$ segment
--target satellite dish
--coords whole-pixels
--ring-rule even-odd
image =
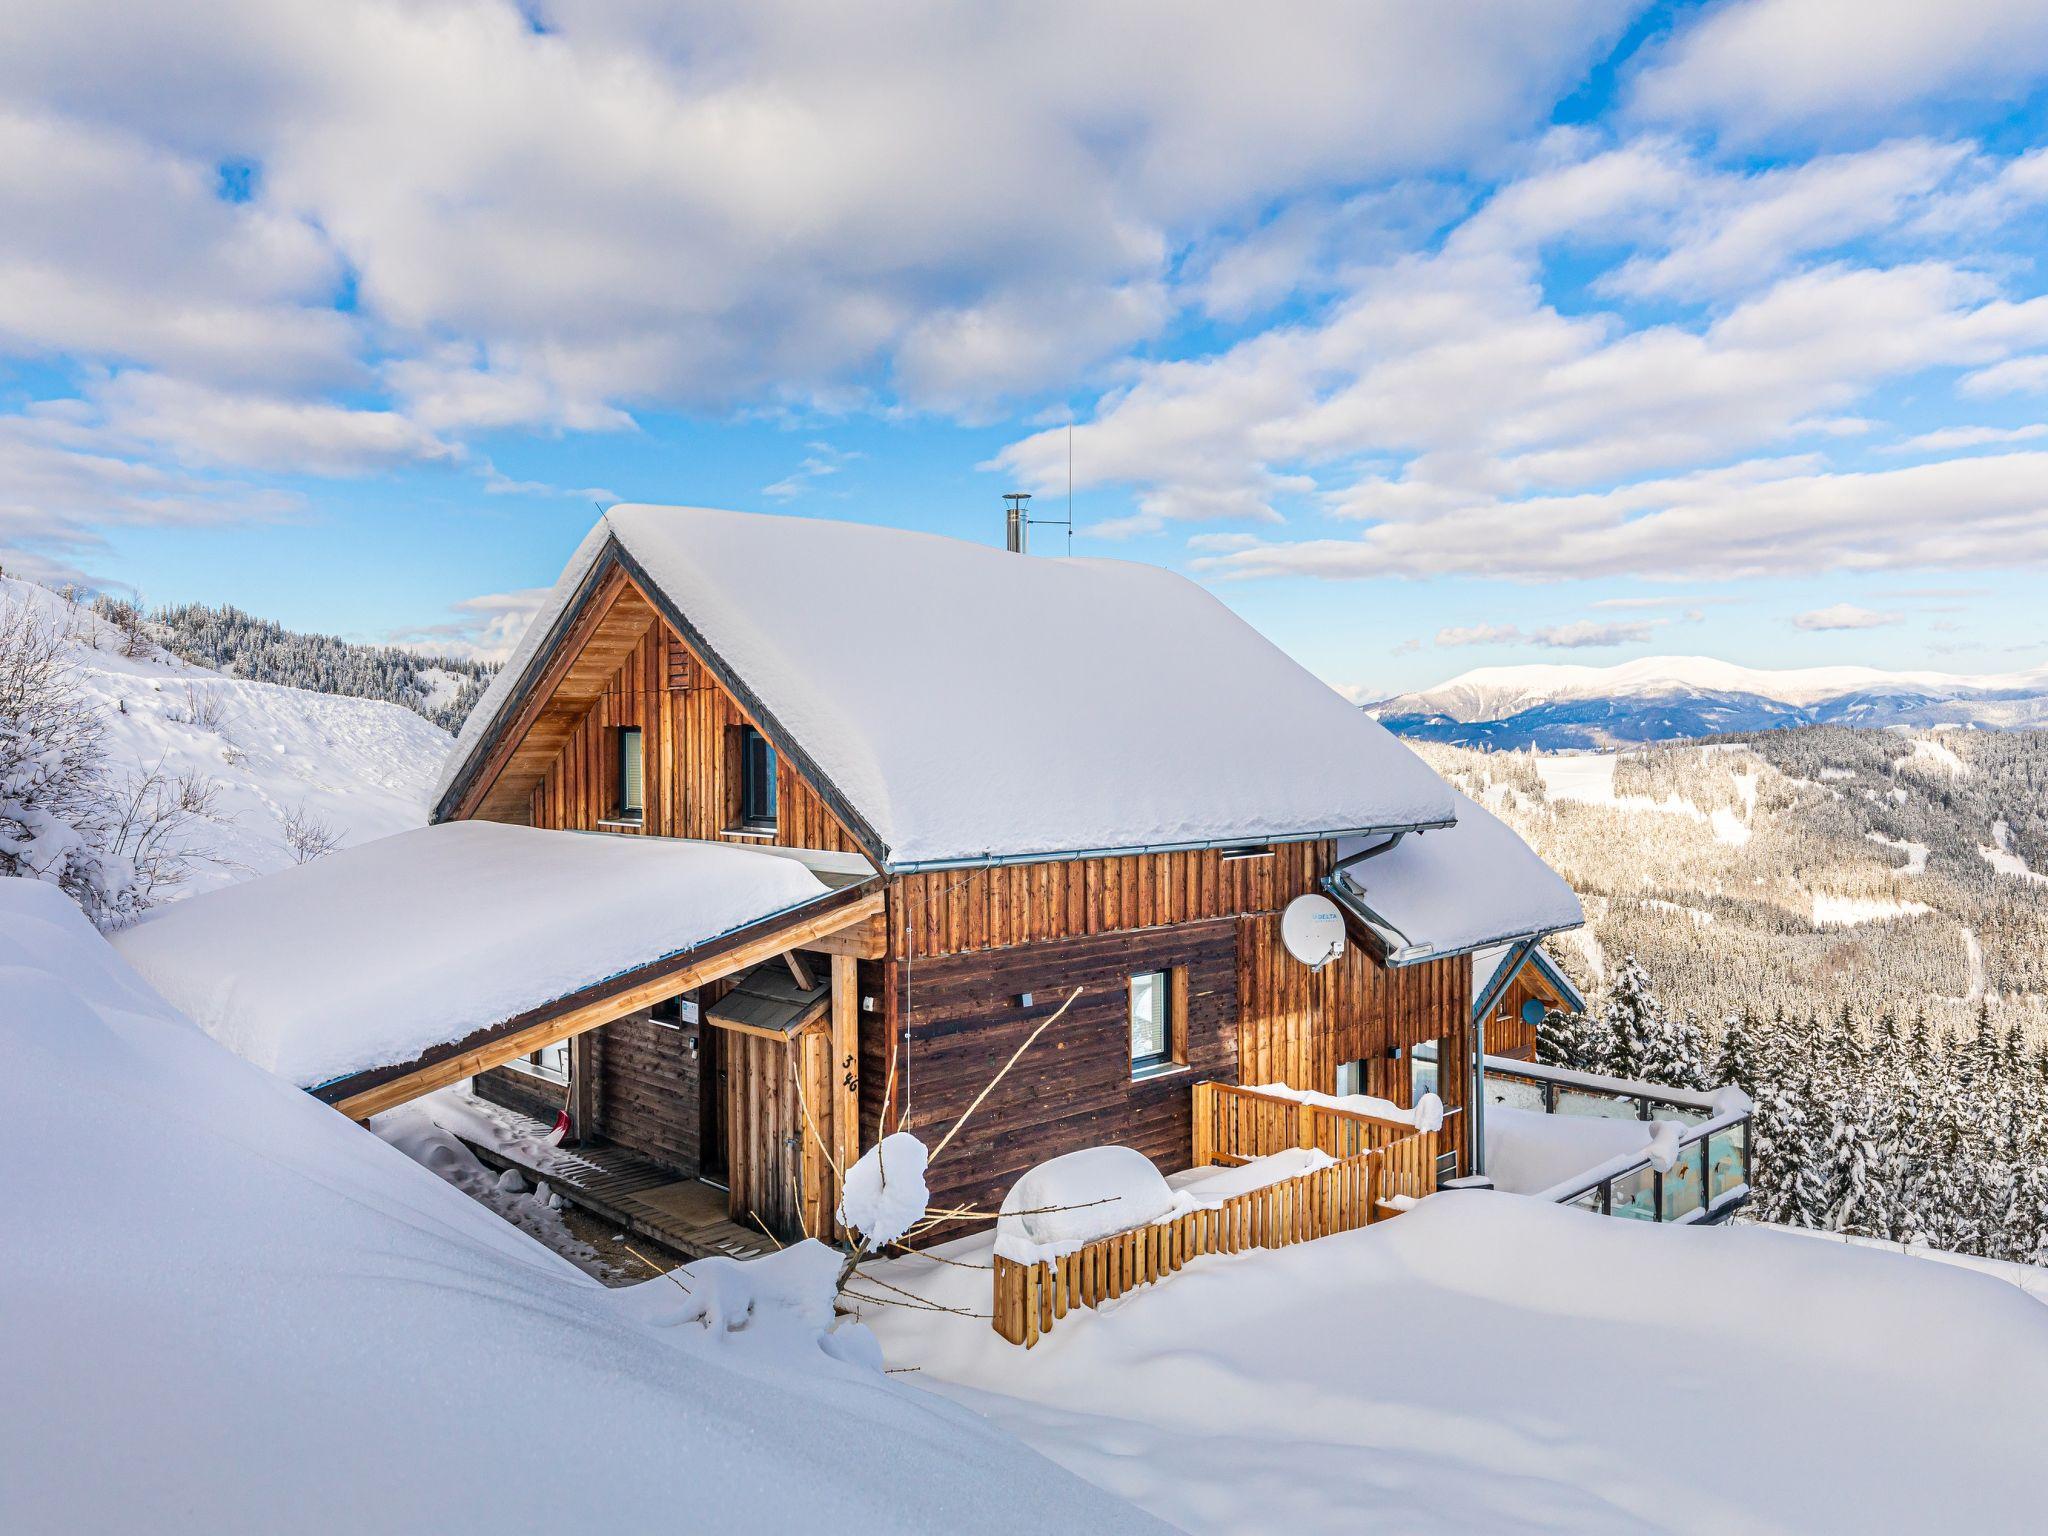
[[[1334,902],[1320,894],[1305,894],[1294,899],[1284,910],[1281,927],[1282,944],[1295,959],[1317,971],[1344,953],[1347,940],[1344,918]]]
[[[1540,1026],[1545,1016],[1544,1004],[1536,998],[1529,998],[1521,1005],[1520,1014],[1523,1023],[1532,1027]]]

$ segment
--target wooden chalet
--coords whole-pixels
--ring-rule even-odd
[[[116,941],[153,984],[224,1039],[359,1119],[466,1077],[481,1097],[546,1124],[566,1105],[581,1159],[558,1186],[629,1222],[652,1204],[711,1213],[722,1234],[828,1232],[841,1168],[890,1129],[944,1134],[1036,1027],[1078,991],[1064,1015],[1002,1081],[934,1167],[935,1204],[993,1210],[1020,1174],[1056,1155],[1107,1142],[1134,1146],[1171,1174],[1194,1156],[1196,1085],[1271,1085],[1408,1102],[1411,1051],[1433,1041],[1438,1061],[1475,1064],[1475,1026],[1508,992],[1539,935],[1580,921],[1571,893],[1502,825],[1193,583],[1148,565],[1039,558],[893,529],[682,508],[618,507],[596,526],[455,746],[427,828],[175,905]],[[1282,944],[1282,913],[1310,895],[1335,900],[1353,942],[1313,969]],[[1444,1073],[1448,1163],[1474,1165],[1470,1070]],[[1475,997],[1473,953],[1505,946]]]
[[[1105,1141],[1132,1144],[1168,1171],[1188,1164],[1195,1083],[1273,1083],[1407,1099],[1406,1049],[1437,1040],[1447,1060],[1471,1061],[1474,999],[1470,948],[1396,954],[1368,922],[1337,961],[1312,972],[1281,945],[1281,914],[1293,899],[1329,889],[1341,851],[1411,839],[1409,852],[1456,839],[1456,798],[1407,750],[1188,582],[1123,562],[1043,560],[897,530],[690,509],[620,507],[607,514],[572,563],[546,612],[465,730],[433,812],[438,821],[477,818],[643,839],[695,839],[857,856],[875,875],[874,916],[795,952],[799,970],[838,981],[829,1093],[789,1052],[818,996],[777,960],[762,978],[731,974],[575,1038],[569,1055],[582,1136],[623,1144],[677,1172],[727,1183],[732,1207],[783,1231],[814,1226],[824,1200],[803,1196],[804,1119],[831,1095],[856,1108],[841,1155],[896,1127],[944,1130],[1032,1029],[1079,987],[1082,995],[981,1108],[936,1171],[935,1203],[992,1209],[1018,1175],[1050,1156]],[[555,1075],[531,1055],[483,1073],[480,1094],[541,1113],[560,1098]],[[1501,938],[1577,922],[1552,903]],[[1455,1111],[1470,1088],[1453,1076],[1443,1094]],[[1155,749],[1113,739],[1120,724]]]

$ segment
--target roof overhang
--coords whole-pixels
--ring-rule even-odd
[[[1396,968],[1469,955],[1488,948],[1536,940],[1581,926],[1581,922],[1564,922],[1485,935],[1442,945],[1411,938],[1386,915],[1374,910],[1363,895],[1341,876],[1325,877],[1322,888],[1344,912],[1350,929],[1385,967]]]
[[[878,924],[885,900],[877,879],[841,888],[800,906],[650,962],[425,1051],[408,1061],[362,1071],[313,1088],[314,1096],[359,1120],[755,966],[796,949],[831,946],[831,940]]]

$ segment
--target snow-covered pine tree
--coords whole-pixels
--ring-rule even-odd
[[[1741,1011],[1725,1019],[1709,1073],[1715,1086],[1733,1084],[1754,1098],[1757,1080],[1755,1053],[1758,1025],[1751,1008],[1746,1004]]]
[[[1537,1028],[1535,1054],[1537,1063],[1574,1070],[1590,1070],[1587,1054],[1586,1022],[1582,1016],[1555,1008],[1547,1009]]]
[[[1599,1036],[1601,1059],[1597,1069],[1617,1078],[1645,1079],[1651,1066],[1668,1052],[1669,1025],[1646,972],[1633,954],[1628,954],[1618,970],[1601,1014]]]
[[[1820,1159],[1829,1187],[1825,1225],[1831,1230],[1858,1235],[1869,1235],[1879,1229],[1874,1221],[1880,1180],[1874,1177],[1872,1164],[1877,1159],[1862,1103],[1855,1097],[1837,1101]]]

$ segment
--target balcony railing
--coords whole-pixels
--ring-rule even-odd
[[[1490,1055],[1484,1059],[1487,1104],[1557,1115],[1672,1123],[1679,1127],[1676,1155],[1665,1170],[1647,1148],[1630,1151],[1533,1196],[1623,1218],[1673,1223],[1722,1221],[1748,1198],[1751,1170],[1750,1104],[1745,1096],[1728,1088],[1709,1093],[1599,1075]],[[1427,1044],[1415,1052],[1418,1090],[1434,1087],[1435,1053]]]

